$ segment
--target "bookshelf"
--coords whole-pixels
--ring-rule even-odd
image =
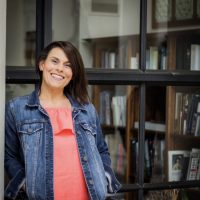
[[[156,137],[160,141],[165,140],[165,179],[167,182],[168,164],[167,156],[168,150],[191,150],[191,148],[198,147],[200,142],[197,136],[175,134],[175,112],[176,92],[182,92],[175,85],[182,85],[183,89],[187,86],[200,85],[199,77],[200,73],[195,67],[191,72],[188,58],[191,53],[190,49],[192,44],[199,46],[199,36],[200,32],[199,27],[200,12],[199,7],[199,0],[191,1],[184,1],[184,3],[194,3],[195,10],[194,16],[186,22],[185,20],[178,20],[174,19],[175,13],[174,5],[183,1],[171,1],[173,10],[173,17],[167,19],[163,24],[161,20],[156,21],[155,10],[156,2],[163,4],[170,1],[155,0],[145,1],[147,0],[135,1],[131,0],[129,1],[117,1],[124,4],[119,4],[120,12],[116,15],[90,12],[91,8],[89,1],[80,1],[80,12],[78,16],[79,4],[74,3],[74,6],[71,6],[72,1],[67,3],[62,2],[62,8],[72,9],[73,12],[61,12],[57,15],[50,9],[52,6],[50,1],[44,6],[42,1],[37,1],[37,7],[40,12],[37,16],[36,31],[37,33],[35,54],[38,55],[44,45],[55,39],[54,35],[60,35],[59,40],[63,38],[70,40],[79,46],[81,53],[85,59],[86,67],[94,66],[94,69],[86,69],[87,77],[92,86],[93,94],[92,99],[98,111],[100,106],[100,93],[106,90],[114,91],[112,95],[119,95],[118,90],[118,83],[124,86],[123,93],[119,94],[127,97],[126,127],[102,124],[103,132],[109,137],[115,137],[115,130],[120,134],[126,153],[126,172],[120,180],[124,183],[136,183],[127,186],[123,184],[122,194],[129,193],[134,195],[135,199],[143,199],[147,192],[152,190],[161,194],[166,190],[174,192],[172,188],[178,188],[183,191],[179,188],[194,187],[200,186],[200,182],[190,182],[186,181],[179,183],[158,182],[157,184],[151,183],[147,183],[150,179],[143,180],[143,165],[140,158],[138,161],[139,172],[136,178],[132,175],[132,171],[134,163],[131,146],[134,139],[138,140],[138,135],[144,132],[133,125],[140,121],[141,110],[145,109],[146,124],[151,123],[150,118],[150,114],[154,113],[151,109],[147,112],[143,105],[139,105],[140,99],[138,94],[141,90],[141,85],[145,87],[156,84],[163,85],[163,89],[166,93],[161,101],[165,110],[164,119],[154,118],[154,124],[165,124],[165,132],[156,131],[151,129],[145,131],[145,139],[150,139]],[[35,84],[38,80],[34,68],[29,66],[23,67],[18,65],[17,61],[11,62],[13,66],[6,66],[6,82],[12,84],[30,83]],[[140,56],[144,62],[144,51],[140,51],[141,47],[148,49],[147,58],[150,58],[150,47],[154,47],[152,53],[156,59],[157,67],[151,68],[151,65],[144,70],[144,63],[139,63]],[[189,188],[188,199],[199,199],[199,190]],[[13,38],[19,39],[19,37],[11,37],[10,32],[16,33],[12,31],[8,31],[8,47],[13,45]],[[19,58],[18,54],[24,55],[24,51],[19,49],[13,52],[14,58]],[[51,16],[57,25],[61,26],[62,18],[64,25],[60,30],[52,25]],[[11,9],[8,3],[8,10],[14,17],[19,9]],[[145,156],[142,151],[143,145],[143,136],[141,139],[140,157]],[[168,9],[164,4],[164,9],[167,13],[161,12],[162,16],[169,16]],[[120,64],[115,59],[118,53],[120,56]],[[17,14],[17,21],[22,24],[20,15]],[[67,22],[63,19],[72,19],[74,15],[75,20]],[[147,99],[145,105],[151,100],[152,95]],[[109,59],[112,61],[110,66],[106,64]],[[12,20],[8,20],[8,24],[12,25]],[[71,38],[71,30],[75,31]],[[161,63],[165,63],[165,67],[161,67]],[[64,13],[61,19],[57,17]],[[41,22],[46,22],[45,28]],[[45,16],[41,13],[48,13]],[[193,60],[198,60],[196,56]],[[10,60],[6,65],[10,65]],[[145,93],[151,91],[147,89]],[[159,92],[157,98],[160,99]],[[188,5],[185,7],[187,12]],[[20,28],[17,34],[19,35]]]
[[[194,148],[200,148],[200,136],[196,137],[192,135],[185,135],[175,134],[177,128],[175,127],[176,115],[176,109],[175,105],[177,92],[184,92],[191,91],[191,87],[171,86],[146,86],[145,115],[145,121],[144,164],[144,182],[151,183],[168,182],[169,169],[168,165],[169,161],[168,152],[177,150],[188,151]],[[122,161],[124,158],[123,172],[120,177],[123,183],[136,183],[138,180],[138,162],[137,153],[132,153],[138,151],[139,104],[139,85],[133,85],[119,86],[117,85],[95,85],[93,88],[93,101],[100,115],[109,116],[109,120],[104,119],[102,125],[105,135],[114,135],[119,133],[123,147]],[[200,29],[164,32],[151,33],[147,34],[146,59],[146,70],[157,71],[183,71],[187,72],[200,70],[196,64],[197,68],[190,68],[192,62],[191,58],[198,62],[198,58],[192,58],[192,46],[194,43],[197,47],[200,43]],[[87,40],[91,45],[93,49],[93,60],[95,68],[112,69],[112,70],[123,69],[131,69],[138,70],[139,64],[139,35],[127,35],[127,36],[96,38]],[[125,98],[124,110],[125,120],[123,124],[118,124],[114,123],[114,116],[118,115],[113,109],[113,97],[118,96],[117,91]],[[108,102],[102,101],[102,95],[107,93]],[[108,103],[110,107],[107,113],[105,108]],[[118,87],[123,87],[123,92],[119,92]],[[115,138],[112,136],[104,136],[107,138]],[[152,168],[152,162],[156,165]]]

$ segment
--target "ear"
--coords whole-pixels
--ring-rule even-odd
[[[40,61],[39,66],[40,71],[43,71],[44,63],[44,61]]]

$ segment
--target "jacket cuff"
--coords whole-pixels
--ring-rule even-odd
[[[107,179],[108,183],[107,189],[108,187],[108,193],[115,193],[122,187],[118,180],[117,180],[113,171],[110,167],[111,166],[105,165],[104,164],[105,171],[105,175]]]
[[[5,190],[5,198],[12,199],[14,200],[16,198],[19,191],[25,182],[25,174],[23,169],[20,169],[16,174],[9,182]]]

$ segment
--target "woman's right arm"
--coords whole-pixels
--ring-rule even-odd
[[[24,185],[25,179],[25,175],[24,164],[23,155],[18,135],[17,136],[17,131],[15,118],[13,110],[13,106],[12,102],[11,102],[6,105],[5,116],[5,158],[4,163],[6,172],[10,180],[5,190],[5,196],[6,198],[15,199],[19,191],[22,187]]]

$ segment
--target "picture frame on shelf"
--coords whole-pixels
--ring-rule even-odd
[[[108,0],[110,1],[104,0],[91,0],[91,12],[92,14],[105,15],[118,15],[119,13],[119,9],[118,0]]]
[[[200,0],[152,0],[152,28],[167,27],[190,26],[193,25],[199,25],[200,23]]]
[[[184,150],[172,150],[168,151],[168,181],[177,181],[186,180],[186,178],[188,167],[190,155],[190,151]]]

